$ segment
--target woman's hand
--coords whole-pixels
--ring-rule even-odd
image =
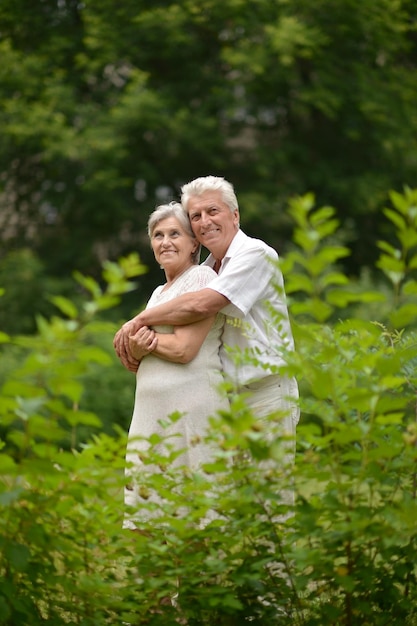
[[[138,361],[151,352],[158,346],[158,339],[154,330],[143,325],[137,332],[129,336],[129,352],[131,356]]]
[[[115,335],[113,342],[114,347],[117,355],[124,367],[126,367],[129,371],[136,372],[140,362],[130,353],[129,344],[129,337],[135,334],[140,327],[140,325],[136,317],[124,324]]]

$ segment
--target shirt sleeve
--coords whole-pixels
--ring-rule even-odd
[[[265,299],[268,287],[276,272],[276,267],[274,263],[278,258],[277,253],[271,248],[264,248],[260,246],[254,246],[236,252],[228,261],[220,275],[218,275],[209,283],[208,287],[225,296],[230,302],[221,312],[236,317],[245,317],[257,301]]]

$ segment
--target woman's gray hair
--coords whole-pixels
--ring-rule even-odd
[[[173,201],[167,204],[157,206],[155,210],[150,214],[148,221],[148,235],[151,240],[153,232],[158,224],[163,220],[170,217],[176,218],[186,233],[191,238],[196,241],[196,238],[191,227],[188,215],[180,203]],[[198,264],[200,258],[201,246],[200,243],[192,256],[192,260],[193,264]]]
[[[224,203],[229,207],[231,212],[239,210],[238,201],[232,184],[222,177],[212,176],[206,176],[197,178],[181,187],[181,201],[185,210],[187,210],[187,205],[191,197],[198,196],[208,191],[220,191]]]

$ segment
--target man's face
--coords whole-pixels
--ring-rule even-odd
[[[197,240],[211,252],[216,259],[222,259],[226,252],[239,227],[239,214],[238,210],[231,212],[230,208],[222,201],[221,192],[217,190],[215,191],[208,191],[198,196],[191,197],[188,203],[187,208],[192,228]]]

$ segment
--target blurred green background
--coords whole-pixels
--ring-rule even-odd
[[[180,2],[128,0],[1,0],[0,9],[0,285],[5,291],[0,301],[0,329],[6,333],[35,333],[37,313],[49,317],[55,309],[48,298],[55,294],[78,297],[72,274],[75,269],[100,281],[102,263],[136,251],[149,270],[137,280],[137,289],[124,296],[119,306],[102,315],[116,326],[140,309],[163,276],[152,257],[146,234],[147,217],[157,204],[178,198],[181,185],[199,175],[223,175],[234,184],[240,203],[242,228],[250,234],[264,239],[283,256],[291,249],[292,224],[285,209],[292,196],[312,191],[319,205],[333,205],[342,225],[339,237],[353,252],[343,263],[344,273],[372,284],[378,238],[390,239],[390,225],[380,217],[391,189],[401,191],[405,185],[415,186],[417,159],[417,14],[415,0],[185,0]],[[115,367],[91,380],[92,404],[99,415],[101,401],[108,420],[129,424],[133,382],[131,375]],[[0,377],[4,380],[15,356],[9,345],[0,352]]]

